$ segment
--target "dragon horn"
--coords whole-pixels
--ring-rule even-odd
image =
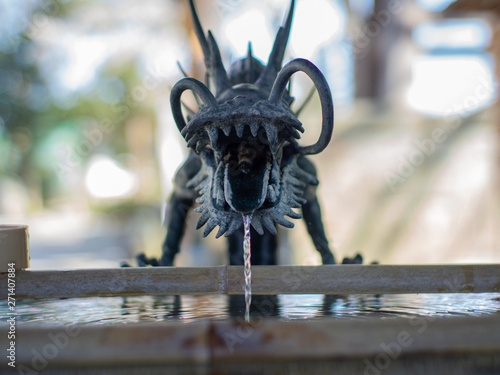
[[[196,35],[201,47],[204,57],[205,65],[209,74],[214,80],[216,88],[216,96],[230,87],[231,85],[225,69],[222,63],[220,51],[217,44],[210,31],[208,34],[208,41],[206,37],[195,8],[193,0],[189,0],[190,8]]]
[[[211,32],[209,30],[208,35],[208,42],[211,54],[210,62],[207,68],[214,81],[216,90],[216,95],[217,97],[223,92],[231,87],[231,84],[226,71],[224,67],[219,49],[217,44]]]
[[[250,40],[248,43],[247,54],[247,56],[244,62],[246,66],[245,69],[247,73],[246,82],[253,82],[252,78],[252,74],[255,70],[253,66],[254,64],[254,59],[252,55],[252,46]]]
[[[332,97],[330,89],[325,77],[317,67],[309,61],[304,59],[294,59],[283,67],[276,78],[269,96],[270,103],[279,104],[281,101],[287,84],[291,76],[296,72],[301,71],[307,74],[313,82],[318,92],[320,98],[322,113],[322,126],[321,133],[317,142],[312,145],[298,148],[298,152],[305,155],[316,154],[324,150],[330,141],[332,136],[334,124],[334,110]]]
[[[200,97],[206,106],[213,107],[217,105],[217,102],[215,98],[208,88],[201,82],[193,78],[183,78],[175,84],[170,93],[170,100],[173,117],[180,132],[185,128],[186,124],[182,113],[181,104],[181,95],[186,90],[191,90]]]
[[[295,1],[291,0],[289,10],[283,26],[279,30],[276,36],[274,44],[268,60],[268,63],[264,70],[256,82],[256,85],[260,88],[270,90],[272,84],[281,68],[287,44],[291,28],[292,21],[295,3]]]
[[[202,49],[205,59],[207,59],[209,55],[210,57],[210,52],[206,38],[202,27],[197,14],[196,9],[194,5],[193,0],[189,0],[189,3],[192,17],[195,31],[198,40]]]

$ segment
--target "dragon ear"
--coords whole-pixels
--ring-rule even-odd
[[[206,106],[211,107],[217,106],[217,102],[215,98],[208,88],[201,82],[193,78],[183,78],[175,84],[170,93],[170,100],[173,117],[180,132],[185,128],[186,124],[182,113],[181,104],[181,96],[184,91],[191,90],[197,95],[198,95]]]
[[[279,30],[276,36],[272,50],[269,57],[268,62],[266,67],[256,82],[256,84],[259,88],[269,92],[276,77],[281,68],[291,28],[292,21],[295,3],[295,1],[291,0],[290,6],[284,25]]]
[[[205,35],[204,31],[199,20],[193,0],[189,0],[190,8],[196,35],[201,47],[204,57],[205,64],[208,74],[214,81],[216,88],[216,96],[232,86],[231,85],[225,69],[222,62],[220,51],[216,42],[210,31],[208,33],[208,41]]]
[[[318,141],[312,145],[304,147],[299,147],[298,152],[302,154],[317,154],[324,150],[330,141],[332,136],[334,124],[334,110],[332,96],[328,83],[322,73],[314,64],[307,60],[303,59],[295,59],[284,66],[279,73],[274,82],[269,98],[270,103],[279,104],[281,101],[287,84],[291,76],[296,72],[301,71],[307,74],[313,82],[318,92],[320,99],[322,111],[322,129]]]

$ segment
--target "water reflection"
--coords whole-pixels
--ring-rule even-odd
[[[170,296],[112,297],[79,298],[52,300],[18,300],[16,307],[20,324],[26,323],[47,324],[81,323],[86,324],[122,324],[140,322],[150,322],[173,321],[190,322],[202,319],[224,320],[231,319],[243,319],[245,310],[244,296],[202,295],[198,296]],[[276,317],[282,320],[309,319],[362,319],[372,317],[385,318],[423,316],[468,316],[500,313],[500,293],[485,293],[483,294],[435,294],[370,296],[366,295],[337,296],[331,295],[300,295],[254,296],[251,308],[251,320],[269,317]],[[0,306],[0,315],[7,316],[8,305],[4,301]]]
[[[251,320],[263,317],[275,317],[280,315],[281,308],[278,295],[253,295],[250,305],[249,313]],[[232,295],[227,297],[227,308],[226,310],[229,317],[238,318],[246,317],[245,310],[246,306],[245,295]]]

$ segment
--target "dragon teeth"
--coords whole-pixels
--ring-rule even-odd
[[[226,137],[228,137],[230,135],[232,128],[230,125],[225,125],[227,126],[222,127],[222,130]]]
[[[245,125],[245,124],[240,123],[236,125],[236,133],[239,138],[242,138],[243,136]]]
[[[253,137],[257,137],[260,127],[258,123],[257,122],[254,122],[250,123],[250,130]]]

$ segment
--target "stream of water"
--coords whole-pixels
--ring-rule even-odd
[[[250,307],[252,299],[251,282],[251,239],[250,228],[252,217],[251,213],[243,216],[244,230],[244,238],[243,242],[244,254],[244,270],[245,286],[244,290],[245,298],[245,313],[244,317],[246,322],[250,322]]]

